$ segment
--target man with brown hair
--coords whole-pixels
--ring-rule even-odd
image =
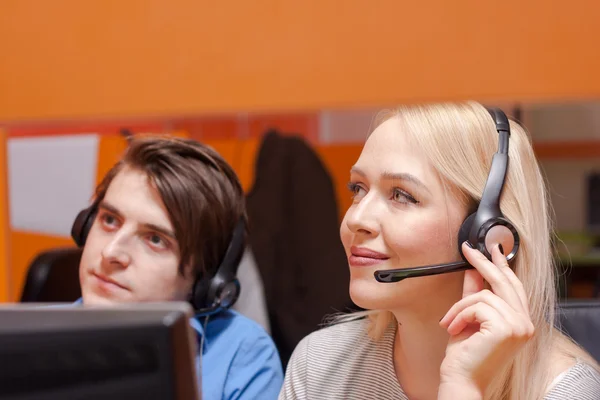
[[[268,334],[255,322],[228,308],[235,299],[239,287],[234,276],[246,241],[246,218],[244,194],[235,172],[215,151],[193,140],[161,137],[133,138],[124,157],[107,174],[97,188],[93,204],[79,214],[73,228],[73,238],[84,249],[80,265],[81,301],[86,305],[157,301],[190,301],[199,314],[190,322],[198,335],[201,348],[196,361],[202,376],[198,377],[205,399],[276,399],[283,380],[282,366],[275,346]]]

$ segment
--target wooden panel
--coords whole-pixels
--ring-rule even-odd
[[[106,174],[122,157],[127,147],[127,141],[123,136],[117,135],[100,136],[98,154],[98,164],[96,178],[96,185],[99,184]],[[169,135],[177,137],[188,138],[189,134],[185,131],[180,130],[169,133]],[[160,132],[152,133],[151,129],[149,132],[140,132],[140,134],[149,134],[164,135]]]
[[[240,154],[239,164],[234,166],[238,175],[245,193],[248,193],[252,188],[254,184],[256,164],[259,150],[262,142],[261,139],[255,138],[250,138],[242,142],[242,146]]]
[[[333,180],[337,197],[340,221],[352,203],[351,193],[347,190],[347,184],[350,178],[350,168],[355,164],[359,157],[363,147],[361,143],[360,145],[329,145],[317,146],[316,150],[326,167]]]
[[[205,140],[204,143],[213,148],[229,163],[236,173],[246,194],[251,189],[254,182],[255,170],[255,163],[260,144],[260,140],[256,138],[251,138],[244,140],[237,139],[215,140]]]
[[[300,136],[311,142],[317,141],[318,137],[318,113],[307,113],[305,114],[284,114],[262,115],[250,115],[248,121],[249,137],[258,138],[262,137],[269,129],[277,129],[283,135],[295,135]]]
[[[534,142],[533,145],[536,156],[540,159],[576,159],[593,158],[600,159],[600,140],[588,140],[586,141],[574,141],[540,142]]]
[[[102,136],[99,141],[98,156],[98,163],[96,175],[96,186],[100,183],[106,174],[120,159],[127,147],[127,142],[124,137],[115,135],[113,136]]]
[[[117,135],[125,128],[133,133],[153,131],[154,132],[161,132],[165,130],[166,121],[147,118],[134,120],[121,120],[117,118],[108,120],[72,121],[26,122],[13,124],[9,123],[5,124],[8,136],[10,137],[23,136],[46,136],[70,134],[84,134],[95,133],[103,135]]]
[[[3,0],[0,15],[0,53],[4,55],[0,67],[0,120],[13,120],[100,117],[132,117],[150,115],[192,115],[200,113],[224,113],[240,110],[254,111],[317,110],[324,108],[379,106],[402,102],[473,98],[484,101],[518,101],[597,97],[600,93],[600,58],[595,50],[600,33],[600,2],[592,0],[577,3],[507,0],[501,3],[471,0],[456,2],[437,0],[426,2],[384,0],[373,3],[354,0],[343,2],[329,0],[237,2],[234,8],[230,3],[193,0],[53,0]]]
[[[236,139],[227,139],[223,140],[207,140],[203,143],[211,147],[221,155],[225,161],[231,165],[234,169],[238,162],[239,154],[239,141]]]
[[[178,129],[188,130],[190,137],[200,142],[213,139],[231,139],[238,138],[241,128],[239,118],[235,116],[229,117],[217,117],[195,118],[190,118],[179,120],[174,122],[174,126]]]

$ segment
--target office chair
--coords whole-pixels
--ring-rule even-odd
[[[600,299],[568,299],[560,302],[558,306],[556,314],[557,326],[592,355],[600,363]]]
[[[79,263],[81,258],[82,250],[78,248],[59,248],[44,251],[38,254],[29,266],[26,279],[21,296],[20,302],[71,302],[77,300],[81,295],[81,291],[79,281]]]

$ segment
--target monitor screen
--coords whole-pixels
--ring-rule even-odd
[[[151,399],[196,400],[201,399],[195,363],[196,335],[189,323],[193,311],[187,303],[170,302],[166,303],[140,303],[111,307],[61,306],[42,304],[12,304],[0,306],[0,398],[15,400],[35,399],[39,400],[58,399]]]

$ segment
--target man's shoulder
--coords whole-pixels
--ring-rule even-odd
[[[222,342],[226,342],[230,346],[251,345],[255,343],[261,343],[265,346],[271,347],[275,347],[271,337],[262,326],[253,320],[245,316],[234,310],[229,309],[209,318],[207,333],[208,340],[218,338]],[[198,322],[203,323],[203,318],[200,317]]]
[[[232,309],[230,309],[210,317],[209,323],[213,329],[217,328],[223,331],[244,330],[246,334],[260,336],[268,334],[262,326],[253,320]],[[202,322],[202,316],[198,319]]]
[[[275,398],[279,392],[283,381],[283,372],[277,349],[272,339],[260,324],[232,310],[229,310],[210,317],[206,329],[207,346],[203,355],[204,365],[211,366],[206,368],[202,376],[208,380],[215,379],[222,379],[224,398],[234,397],[232,393],[243,394],[241,398],[257,398],[262,395],[266,398]],[[218,370],[224,372],[217,378],[213,377]],[[198,322],[204,322],[201,316]]]

